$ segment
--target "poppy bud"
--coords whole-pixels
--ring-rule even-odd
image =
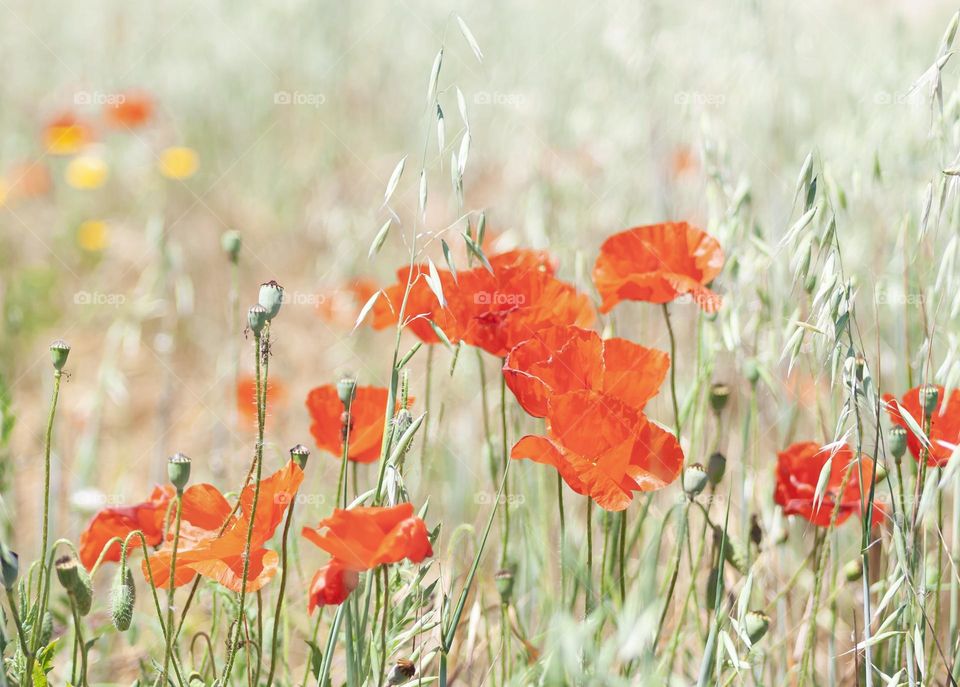
[[[925,417],[929,418],[936,409],[939,398],[939,391],[937,387],[932,385],[927,385],[921,389],[921,399],[920,399],[924,409]]]
[[[495,573],[495,583],[503,604],[509,604],[511,600],[513,591],[515,570],[515,565],[511,563],[504,568],[499,570]]]
[[[349,409],[355,396],[356,384],[356,379],[348,376],[343,376],[337,383],[337,393],[339,398],[345,409]]]
[[[310,452],[308,448],[301,444],[297,444],[289,450],[291,460],[297,464],[302,470],[304,469],[310,454]]]
[[[271,279],[271,281],[261,284],[258,298],[259,304],[266,310],[266,320],[273,320],[279,312],[283,302],[284,288],[277,282]]]
[[[262,306],[258,304],[251,307],[248,311],[248,323],[250,330],[254,332],[255,335],[259,336],[265,325],[268,319],[267,314],[267,310]]]
[[[416,669],[415,665],[412,661],[405,659],[398,659],[396,663],[392,666],[387,678],[387,684],[391,686],[401,685],[413,678],[416,673]]]
[[[191,459],[183,453],[178,452],[168,459],[168,476],[171,483],[177,490],[181,494],[189,481],[191,469]]]
[[[7,547],[4,543],[0,543],[0,573],[5,589],[11,590],[15,587],[19,571],[18,555]]]
[[[730,394],[730,388],[726,384],[716,383],[712,385],[710,392],[710,402],[714,412],[718,414],[721,413],[727,404]]]
[[[239,254],[242,244],[241,234],[235,230],[228,230],[221,235],[221,245],[223,249],[232,263],[237,264]]]
[[[77,560],[71,553],[58,559],[55,563],[56,573],[61,584],[75,603],[78,613],[84,617],[90,611],[92,604],[92,581],[87,571],[79,565]]]
[[[897,461],[901,459],[905,452],[907,443],[906,444],[907,433],[905,428],[899,425],[894,425],[890,431],[890,448],[891,452]]]
[[[762,542],[763,536],[763,531],[756,513],[752,513],[750,517],[750,528],[749,533],[751,542],[757,547],[759,548]]]
[[[117,570],[111,589],[111,611],[112,621],[116,629],[121,632],[128,630],[131,625],[136,596],[136,589],[131,569],[126,565],[121,565]]]
[[[708,476],[703,466],[699,462],[689,466],[684,470],[683,481],[683,488],[688,497],[692,499],[702,492],[708,482]]]
[[[751,358],[747,360],[744,366],[744,374],[746,378],[751,385],[756,385],[759,380],[760,372],[756,360]]]
[[[709,458],[706,470],[710,483],[714,486],[718,485],[721,481],[725,473],[726,465],[726,457],[720,452],[713,452]]]
[[[756,644],[764,637],[768,630],[770,622],[770,618],[766,614],[761,611],[749,611],[744,618],[744,628],[751,644]]]
[[[58,371],[61,371],[66,364],[71,348],[64,340],[55,340],[50,346],[51,357],[54,368]]]
[[[850,582],[853,582],[860,579],[863,573],[862,562],[859,558],[847,562],[843,568],[843,573],[846,580]]]

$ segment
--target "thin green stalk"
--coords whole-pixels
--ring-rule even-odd
[[[288,573],[288,537],[292,521],[295,499],[289,505],[282,535],[281,550],[281,574],[277,600],[275,609],[271,643],[271,657],[270,666],[266,683],[268,687],[272,685],[276,667],[276,660],[278,645],[278,632],[280,624]]]
[[[592,526],[593,500],[588,497],[586,499],[586,532],[587,540],[585,588],[585,603],[584,612],[585,620],[592,610],[593,602],[593,586],[592,581],[593,559],[593,541]]]
[[[507,471],[506,467],[510,459],[508,447],[508,430],[506,404],[507,400],[506,391],[506,377],[501,373],[500,398],[500,413],[502,437],[501,447],[503,463],[503,477],[507,480]],[[509,539],[510,531],[510,505],[509,482],[505,486],[506,501],[504,505],[504,526],[501,557],[501,566],[506,567],[508,560]]]
[[[652,646],[655,651],[661,637],[670,605],[675,589],[684,547],[689,517],[689,509],[692,502],[689,498],[684,508],[683,508],[678,536],[676,554],[673,562],[671,575],[663,607],[660,615],[657,629]]]
[[[669,312],[668,305],[664,302],[662,309],[669,337],[670,347],[670,376],[671,396],[675,420],[675,424],[677,440],[679,441],[681,430],[680,416],[676,385],[676,367],[677,363],[676,354],[676,342]]]
[[[169,581],[167,593],[167,615],[166,628],[172,628],[174,620],[174,604],[176,569],[176,563],[181,525],[182,505],[182,491],[178,490],[175,502],[176,513],[169,574]],[[165,650],[163,667],[161,675],[161,682],[166,686],[172,648],[173,650],[172,632],[165,632]]]
[[[75,629],[75,633],[79,646],[81,661],[79,683],[80,687],[87,687],[87,666],[88,662],[87,651],[87,646],[82,633],[82,625],[80,616],[75,603],[71,599],[71,610]]]
[[[563,480],[559,472],[557,474],[557,499],[559,518],[559,543],[560,593],[561,607],[565,596],[566,581],[565,558],[564,552],[565,542],[565,520],[563,494]]]

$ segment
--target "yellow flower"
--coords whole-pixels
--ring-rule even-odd
[[[71,115],[64,115],[49,123],[44,131],[44,143],[48,152],[53,155],[71,155],[76,153],[93,138],[88,127],[78,121]]]
[[[82,155],[71,160],[66,169],[66,179],[69,185],[78,189],[96,189],[103,185],[108,175],[108,168],[106,163],[102,158],[89,155]]]
[[[97,252],[101,251],[106,247],[108,239],[108,226],[106,222],[101,220],[88,220],[81,223],[77,230],[77,243],[83,250],[91,252]]]
[[[190,177],[197,171],[199,160],[196,151],[188,147],[171,147],[162,151],[160,155],[160,171],[166,177],[172,179],[185,179]]]

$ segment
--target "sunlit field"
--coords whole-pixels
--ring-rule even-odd
[[[836,2],[390,3],[36,3],[0,3],[4,76],[0,83],[0,535],[0,685],[309,686],[955,685],[960,673],[960,106],[957,8],[941,1]]]

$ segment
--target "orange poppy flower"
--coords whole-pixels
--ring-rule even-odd
[[[829,526],[835,506],[839,499],[839,508],[836,524],[841,524],[854,514],[862,514],[860,486],[861,481],[867,489],[873,478],[874,462],[868,457],[862,456],[859,470],[854,452],[847,446],[842,446],[834,453],[824,494],[819,504],[815,504],[814,498],[821,471],[831,456],[831,449],[812,442],[800,442],[792,445],[778,455],[774,501],[781,506],[785,515],[799,515],[814,525],[822,527]],[[875,501],[873,523],[879,522],[883,516],[883,508]],[[848,468],[852,471],[849,476],[844,491],[839,492]]]
[[[396,325],[406,289],[408,277],[412,272],[410,291],[404,309],[404,320],[408,329],[425,343],[432,344],[439,343],[440,339],[429,324],[431,320],[443,331],[450,341],[455,342],[459,340],[456,325],[448,308],[442,308],[437,297],[427,282],[429,270],[427,265],[415,265],[411,273],[410,267],[400,268],[397,272],[397,282],[383,289],[382,294],[375,303],[372,310],[372,325],[374,329],[379,330]],[[450,270],[436,269],[445,299],[455,297],[459,289]]]
[[[960,443],[960,390],[953,390],[945,408],[943,401],[945,393],[944,387],[938,385],[938,399],[936,407],[931,415],[928,437],[930,444],[927,455],[927,466],[932,467],[942,467],[946,465],[956,445]],[[888,413],[893,422],[907,429],[907,445],[915,460],[919,460],[922,447],[920,439],[912,432],[895,404],[893,395],[884,395]],[[922,429],[923,425],[923,407],[920,395],[923,387],[917,387],[908,391],[899,402]]]
[[[386,388],[370,386],[357,386],[351,407],[348,455],[349,460],[361,463],[371,463],[379,458],[383,436],[383,429],[388,393]],[[338,458],[342,455],[344,434],[343,422],[345,417],[335,384],[328,384],[312,389],[308,394],[306,405],[312,419],[310,431],[319,447]]]
[[[654,225],[640,226],[610,236],[603,244],[593,272],[594,282],[602,298],[601,312],[607,313],[618,303],[625,300],[666,303],[689,294],[705,312],[712,313],[719,309],[723,299],[706,287],[720,272],[724,263],[724,254],[718,242],[705,232],[684,222],[671,222]]]
[[[24,161],[13,165],[5,176],[7,191],[10,198],[22,199],[39,197],[47,194],[52,187],[52,183],[49,171],[42,160]]]
[[[358,585],[359,576],[357,571],[346,569],[341,562],[336,559],[331,559],[328,563],[320,568],[316,573],[311,583],[309,594],[308,613],[312,614],[316,607],[330,605],[340,605]]]
[[[646,492],[660,489],[671,483],[679,476],[684,459],[682,450],[674,435],[654,424],[637,409],[610,395],[588,390],[578,390],[549,397],[546,416],[547,436],[528,435],[520,439],[511,450],[511,458],[531,460],[554,466],[569,487],[579,494],[590,496],[601,508],[613,511],[625,509],[632,501],[634,491]]]
[[[254,485],[250,484],[241,491],[239,513],[231,517],[231,505],[212,485],[201,484],[188,488],[183,497],[181,534],[178,545],[174,583],[177,587],[190,583],[200,574],[235,592],[240,592],[243,585],[244,556],[254,495]],[[247,591],[258,591],[276,574],[279,561],[278,553],[265,548],[283,518],[303,479],[303,471],[291,460],[277,472],[261,481],[249,552]],[[149,558],[156,587],[168,585],[172,543],[170,534],[167,541],[159,551]],[[145,562],[142,570],[148,580]]]
[[[238,380],[236,393],[238,410],[240,415],[245,421],[255,423],[257,418],[256,379],[251,375],[245,375]],[[281,403],[287,394],[284,385],[274,380],[268,380],[267,389],[268,415],[269,415],[269,403]]]
[[[116,128],[135,128],[145,125],[151,118],[154,111],[154,103],[152,98],[146,93],[142,91],[128,91],[113,99],[104,106],[104,118],[109,125]]]
[[[143,532],[148,545],[157,546],[162,542],[164,520],[169,503],[173,499],[175,492],[171,485],[155,487],[148,500],[131,506],[109,507],[101,510],[94,516],[80,537],[79,554],[81,562],[88,570],[92,568],[107,542],[114,537],[124,538],[131,532],[139,529]],[[104,555],[104,561],[119,561],[121,556],[121,545],[115,542]],[[140,546],[139,537],[130,541],[130,548]]]
[[[304,537],[328,553],[347,569],[359,572],[406,559],[417,564],[433,554],[424,520],[415,516],[412,504],[403,503],[392,507],[357,507],[350,509],[335,509],[331,516],[321,521],[316,528],[304,527],[301,533]]]
[[[521,343],[510,351],[502,368],[506,382],[524,410],[536,417],[545,417],[548,412],[548,397],[576,390],[592,390],[616,398],[637,410],[642,410],[647,401],[657,394],[671,364],[667,354],[620,338],[603,339],[595,332],[572,326],[548,328],[538,331],[533,338]]]
[[[77,152],[93,140],[92,131],[87,125],[81,122],[72,113],[65,113],[50,121],[46,126],[43,133],[44,146],[51,155],[71,155]]]
[[[480,348],[497,357],[505,357],[512,348],[547,327],[563,325],[590,326],[596,317],[588,296],[577,292],[573,286],[554,277],[554,265],[546,253],[539,251],[516,250],[489,258],[493,273],[481,266],[459,274],[455,296],[449,299],[449,306],[460,337],[464,342]]]

